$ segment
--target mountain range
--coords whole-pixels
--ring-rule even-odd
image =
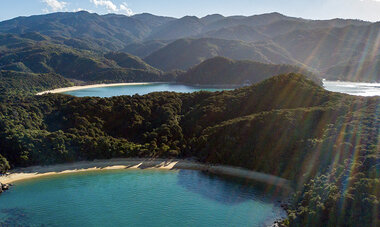
[[[87,160],[118,158],[191,158],[207,164],[218,164],[240,167],[289,179],[295,191],[285,208],[289,216],[275,226],[377,226],[380,222],[379,212],[380,184],[379,177],[380,97],[362,97],[327,91],[320,85],[321,78],[358,81],[379,81],[380,48],[380,23],[338,19],[319,21],[289,17],[276,13],[251,16],[238,16],[226,17],[216,14],[200,18],[188,16],[179,19],[148,14],[140,14],[129,17],[115,14],[99,15],[82,11],[75,13],[58,13],[28,17],[22,17],[0,22],[0,173],[6,173],[10,168],[73,162]],[[194,84],[254,84],[230,91],[182,93],[170,92],[155,92],[147,95],[119,96],[108,98],[88,97],[82,98],[61,94],[34,95],[40,91],[86,83],[138,82],[173,81]]]
[[[290,17],[277,13],[273,13],[250,16],[236,16],[226,17],[216,14],[200,18],[192,16],[177,18],[158,16],[146,13],[130,16],[112,14],[102,15],[82,11],[74,13],[57,13],[27,17],[20,17],[0,22],[0,34],[11,34],[31,38],[38,43],[48,38],[52,43],[81,51],[88,51],[97,54],[105,54],[112,51],[128,53],[138,56],[154,67],[164,71],[168,71],[177,69],[186,70],[210,58],[221,56],[237,60],[249,60],[273,64],[290,64],[305,67],[324,78],[360,81],[380,81],[380,75],[378,68],[380,51],[380,23],[371,23],[366,21],[337,19],[327,20],[309,20],[301,18]],[[357,72],[365,72],[359,76]]]
[[[186,71],[165,72],[150,65],[137,56],[122,52],[113,52],[101,53],[71,48],[64,45],[54,43],[51,38],[37,33],[28,33],[23,35],[16,35],[10,34],[0,35],[0,47],[2,55],[0,57],[0,90],[13,91],[15,87],[27,93],[28,89],[21,83],[17,83],[17,78],[23,78],[22,82],[34,84],[34,89],[29,91],[34,91],[38,88],[57,88],[59,84],[68,85],[71,81],[77,84],[87,83],[127,82],[174,81],[191,84],[239,85],[247,83],[255,83],[276,75],[294,72],[302,73],[320,84],[321,80],[304,68],[292,65],[284,65],[268,64],[246,60],[237,61],[221,57],[210,58]],[[48,81],[43,84],[43,77]]]
[[[58,74],[68,79],[87,82],[130,82],[141,81],[164,81],[173,80],[173,78],[167,77],[169,75],[147,64],[138,57],[125,53],[118,53],[110,52],[106,54],[85,50],[71,48],[65,45],[57,44],[51,38],[35,33],[29,33],[21,36],[10,34],[0,35],[0,48],[1,52],[0,59],[0,70],[7,71],[12,71],[28,73],[43,73]]]

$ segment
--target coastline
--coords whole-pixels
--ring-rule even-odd
[[[47,166],[35,166],[24,168],[15,169],[8,174],[0,176],[0,182],[4,184],[14,183],[18,181],[33,179],[46,176],[58,175],[72,173],[77,173],[91,171],[118,170],[126,169],[146,169],[169,170],[178,170],[182,169],[204,171],[214,174],[242,178],[272,185],[291,191],[290,184],[288,180],[275,176],[236,167],[217,165],[210,165],[197,162],[179,159],[146,159],[129,158],[125,159],[115,159],[105,160],[85,161],[66,164],[62,164]]]
[[[160,83],[162,82],[140,82],[136,83],[120,83],[102,84],[96,84],[90,85],[76,86],[61,88],[50,90],[45,91],[37,93],[36,95],[54,94],[58,93],[62,93],[72,91],[80,90],[85,89],[96,88],[109,87],[126,86],[145,85],[147,85]]]

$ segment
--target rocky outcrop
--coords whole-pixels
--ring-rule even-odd
[[[2,193],[4,191],[9,190],[9,189],[11,185],[12,184],[4,184],[0,183],[0,193]]]

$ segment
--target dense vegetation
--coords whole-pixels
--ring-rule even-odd
[[[201,84],[216,85],[220,84],[225,85],[230,85],[253,84],[264,80],[276,75],[291,73],[299,73],[305,75],[317,83],[321,83],[321,80],[317,76],[303,68],[289,65],[279,65],[267,64],[245,60],[246,61],[236,61],[222,57],[214,57],[216,58],[209,59],[190,69],[185,73],[179,76],[176,81],[189,84]]]
[[[0,70],[0,96],[7,95],[15,95],[35,93],[40,92],[46,90],[58,88],[63,87],[68,87],[72,85],[72,83],[66,79],[59,75],[50,73],[42,74],[26,73],[11,71],[4,71]]]
[[[148,14],[140,14],[129,17],[121,15],[109,14],[103,16],[82,11],[75,13],[57,13],[28,17],[21,17],[6,21],[0,22],[0,34],[13,34],[37,41],[50,40],[56,44],[97,53],[106,53],[110,51],[127,52],[146,59],[148,63],[163,70],[181,69],[185,70],[211,57],[222,56],[237,60],[250,60],[275,64],[298,64],[323,73],[336,71],[336,67],[342,68],[349,67],[354,61],[359,65],[365,64],[377,65],[376,71],[369,71],[364,74],[358,74],[357,70],[348,70],[349,74],[340,74],[339,77],[345,80],[351,80],[372,81],[378,77],[378,66],[379,62],[375,60],[378,54],[379,44],[380,24],[356,20],[347,20],[339,19],[316,21],[285,16],[278,13],[273,13],[253,16],[225,17],[221,15],[211,15],[201,18],[187,16],[179,19]],[[338,78],[328,73],[325,75],[332,79]]]
[[[3,73],[12,74],[12,75],[19,71],[18,75],[30,75],[28,81],[33,81],[33,74],[55,75],[50,77],[42,88],[48,89],[55,88],[61,84],[61,88],[68,84],[62,82],[63,77],[77,83],[102,83],[123,82],[176,81],[184,83],[197,84],[224,84],[233,85],[247,83],[254,83],[278,74],[294,72],[301,73],[306,75],[319,83],[321,79],[301,67],[286,65],[277,65],[246,61],[234,61],[219,57],[213,59],[207,60],[199,65],[192,68],[186,74],[176,71],[165,73],[151,66],[138,57],[126,53],[118,52],[110,52],[103,54],[84,50],[74,49],[62,44],[55,44],[53,40],[37,33],[28,33],[30,34],[20,36],[7,34],[5,35],[0,35],[0,48],[4,54],[0,56],[0,69]],[[212,40],[218,44],[231,42],[220,40]],[[33,93],[38,86],[28,86]],[[158,61],[164,63],[165,59],[159,56]],[[245,53],[254,53],[248,48]],[[204,42],[209,43],[210,39],[205,39]],[[193,56],[184,52],[184,56]],[[172,58],[169,62],[176,63]],[[231,46],[226,45],[226,51]],[[235,51],[229,50],[230,54]],[[203,49],[202,44],[199,50]],[[194,43],[199,43],[195,39]],[[235,42],[240,44],[239,40]],[[53,81],[55,77],[57,81]],[[180,56],[175,57],[180,59]]]
[[[224,17],[220,15],[210,15],[203,18],[187,17],[178,19],[144,14],[129,17],[111,14],[102,16],[81,11],[77,13],[62,13],[18,18],[0,23],[0,173],[14,167],[118,157],[194,157],[203,162],[233,165],[276,175],[291,180],[297,191],[289,208],[289,219],[283,223],[292,226],[380,226],[380,220],[380,118],[380,99],[356,97],[325,91],[305,68],[331,79],[362,81],[379,81],[379,68],[380,24],[353,20],[341,20],[315,21],[289,17],[276,13],[245,17]],[[177,78],[180,82],[193,83],[237,84],[262,81],[258,84],[232,91],[179,94],[169,92],[108,98],[79,98],[63,95],[30,96],[31,93],[54,88],[69,86],[80,81],[88,83],[109,82],[172,81]],[[306,75],[288,74],[266,79],[274,74],[299,72]],[[160,70],[191,69],[186,73],[176,71],[165,73]],[[228,57],[235,60],[220,58],[209,59],[218,56]],[[122,52],[134,53],[143,59]],[[273,64],[291,64],[295,66]]]
[[[250,60],[264,63],[279,64],[285,64],[302,65],[299,61],[294,60],[287,51],[282,49],[274,43],[261,43],[256,45],[236,40],[228,40],[209,38],[203,38],[199,39],[179,39],[156,51],[151,54],[144,59],[146,62],[155,67],[166,71],[175,69],[186,70],[200,63],[205,60],[218,56],[222,56],[236,60]]]
[[[7,160],[1,155],[0,156],[0,173],[6,173],[10,168],[10,166]]]
[[[28,96],[2,96],[0,104],[0,153],[13,167],[118,157],[195,157],[204,162],[239,166],[291,179],[298,191],[290,208],[290,216],[287,222],[294,226],[354,225],[359,222],[365,226],[376,226],[379,222],[378,212],[379,200],[379,167],[380,157],[379,150],[380,120],[378,115],[380,104],[379,98],[363,98],[328,92],[304,76],[293,74],[288,74],[271,78],[256,85],[231,91],[211,93],[201,92],[189,94],[165,93],[154,93],[144,96],[125,96],[109,98],[79,98],[62,95]]]
[[[69,58],[79,66],[83,64],[101,70],[105,68],[109,77],[107,81],[113,81],[113,71],[109,68],[119,67],[103,58],[103,54],[113,51],[130,53],[139,56],[155,67],[165,71],[177,69],[186,70],[207,59],[218,56],[227,57],[236,60],[250,60],[273,64],[289,64],[307,67],[309,71],[318,72],[329,79],[337,79],[359,81],[379,81],[379,71],[380,23],[372,23],[363,21],[338,19],[317,21],[291,17],[275,13],[251,16],[227,17],[220,15],[211,15],[201,18],[187,16],[179,19],[148,14],[140,14],[129,17],[115,14],[101,15],[81,11],[76,13],[57,13],[28,17],[21,17],[6,21],[0,22],[0,34],[6,35],[11,34],[36,42],[48,42],[57,45],[52,50],[66,53],[64,63]],[[45,60],[50,58],[43,49],[40,53],[42,60],[38,67],[61,74]],[[4,69],[29,69],[20,62],[10,62]],[[133,80],[134,76],[128,77],[129,70],[116,69],[118,81],[122,73],[125,81]],[[71,70],[69,65],[67,71],[73,78],[78,72]],[[75,53],[66,49],[77,49]],[[4,50],[0,45],[0,53]],[[59,60],[63,56],[56,56]],[[131,73],[136,75],[136,70]],[[4,59],[0,59],[0,65]]]
[[[136,82],[159,81],[171,81],[175,79],[172,76],[164,73],[147,64],[139,58],[125,53],[112,53],[103,54],[90,51],[71,48],[65,45],[55,44],[55,41],[36,33],[25,36],[9,35],[11,34],[0,35],[0,49],[2,54],[0,56],[0,70],[9,71],[14,71],[28,73],[43,73],[58,74],[66,78],[93,83],[106,82]]]

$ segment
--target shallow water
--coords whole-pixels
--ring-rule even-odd
[[[159,92],[166,91],[184,93],[188,93],[200,91],[210,91],[212,92],[226,90],[232,90],[229,88],[224,88],[208,87],[204,86],[200,87],[173,83],[153,83],[155,84],[139,85],[117,86],[113,87],[91,88],[67,92],[63,93],[79,97],[109,97],[125,95],[136,95],[134,94],[144,95],[153,92]],[[351,82],[329,81],[324,81],[324,88],[330,91],[344,93],[352,95],[361,96],[380,96],[380,83],[361,83]]]
[[[0,196],[0,225],[21,226],[100,226],[258,226],[269,225],[277,219],[285,216],[285,212],[279,205],[278,201],[280,197],[275,195],[262,183],[259,187],[236,180],[227,179],[190,170],[170,171],[144,170],[115,170],[113,171],[91,172],[54,176],[19,182],[10,190]]]
[[[79,97],[109,97],[125,95],[136,95],[134,94],[144,95],[153,92],[159,92],[166,91],[182,93],[188,93],[200,91],[210,91],[212,92],[226,90],[231,90],[226,88],[221,88],[202,86],[192,86],[174,83],[155,83],[151,84],[141,85],[137,85],[115,86],[111,87],[91,88],[73,91],[63,93]]]
[[[325,89],[330,91],[344,93],[352,95],[361,96],[380,96],[380,83],[363,83],[351,82],[331,81],[324,81],[324,85]]]

